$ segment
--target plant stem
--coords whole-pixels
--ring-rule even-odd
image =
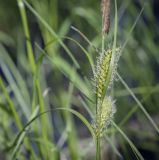
[[[33,74],[35,73],[36,67],[34,56],[32,47],[30,39],[31,39],[30,36],[29,26],[28,24],[26,12],[23,1],[21,0],[17,0],[19,8],[22,21],[22,23],[23,27],[26,40],[26,44],[28,55],[28,57],[31,69]]]
[[[25,8],[23,1],[24,0],[17,0],[18,6],[19,6],[20,14],[22,21],[23,28],[25,37],[26,37],[26,45],[28,57],[30,67],[33,76],[37,76],[37,79],[35,81],[35,87],[37,94],[38,101],[40,108],[40,112],[44,112],[45,108],[44,106],[44,102],[42,94],[42,91],[40,83],[40,75],[39,77],[38,72],[36,62],[34,57],[33,48],[32,48],[30,32],[29,27],[27,16]],[[41,117],[42,135],[44,141],[48,141],[48,133],[47,135],[48,129],[48,123],[46,118],[45,117]],[[39,146],[41,147],[41,152],[44,156],[45,154],[45,158],[48,159],[48,148],[46,148],[47,152],[45,151],[43,151],[43,146]],[[35,106],[34,99],[33,101],[33,105]],[[35,108],[31,108],[34,110]]]
[[[101,152],[100,141],[100,137],[97,137],[96,140],[96,160],[101,160]]]
[[[102,39],[102,54],[104,54],[105,50],[105,36],[103,32]]]

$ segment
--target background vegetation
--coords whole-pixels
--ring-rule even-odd
[[[35,160],[42,159],[47,160],[83,159],[90,160],[95,159],[95,146],[91,135],[88,129],[89,125],[82,119],[82,115],[92,124],[91,116],[95,111],[95,107],[90,99],[94,99],[92,81],[93,75],[88,57],[95,61],[101,47],[101,22],[100,1],[94,0],[35,0],[21,1],[1,0],[0,5],[0,118],[0,159],[4,160],[13,159],[25,160],[26,159]],[[116,126],[112,125],[108,128],[102,141],[102,159],[124,159],[128,160],[141,159],[141,157],[137,157],[135,148],[139,151],[145,160],[159,160],[159,127],[158,109],[159,103],[159,58],[158,54],[159,46],[159,17],[157,5],[157,0],[149,1],[137,1],[124,0],[118,2],[118,24],[117,45],[122,47],[122,55],[118,67],[118,72],[120,76],[116,76],[116,80],[114,84],[112,94],[115,100],[117,110],[114,119]],[[105,43],[107,47],[112,46],[114,33],[114,2],[111,3],[111,24],[110,31]],[[82,33],[90,40],[90,44],[83,38]],[[49,111],[42,115],[39,114],[46,111]],[[72,27],[76,27],[79,31]]]

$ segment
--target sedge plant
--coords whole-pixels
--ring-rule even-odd
[[[120,55],[120,48],[116,48],[116,43],[117,25],[116,23],[114,34],[114,42],[113,47],[107,50],[105,50],[105,46],[104,41],[106,37],[107,36],[105,35],[109,33],[110,23],[110,19],[109,15],[110,9],[110,1],[108,0],[104,0],[101,2],[102,18],[102,51],[99,56],[97,63],[96,69],[94,75],[95,86],[96,100],[96,118],[95,127],[96,147],[96,160],[100,160],[101,158],[101,152],[100,145],[101,138],[103,134],[104,129],[107,128],[111,121],[116,109],[115,110],[115,105],[113,99],[109,94],[110,94],[109,89],[111,88],[114,78],[117,67],[117,65]],[[115,7],[116,11],[115,13],[117,14],[117,5],[115,0]],[[115,19],[115,22],[117,22],[117,19]],[[116,14],[115,18],[117,18]]]
[[[102,14],[102,27],[101,31],[102,43],[101,51],[97,50],[99,55],[96,61],[96,68],[87,50],[84,49],[81,44],[69,37],[61,37],[50,27],[53,27],[46,18],[43,14],[38,14],[36,11],[40,12],[41,8],[45,3],[41,3],[42,5],[32,1],[32,4],[35,9],[25,0],[18,0],[19,7],[23,24],[23,27],[26,39],[26,45],[31,73],[34,79],[33,90],[33,97],[30,98],[23,79],[18,80],[19,73],[12,63],[8,64],[10,70],[14,73],[17,84],[15,83],[4,62],[3,61],[8,54],[0,54],[1,58],[0,63],[2,68],[5,72],[7,79],[10,79],[9,84],[15,84],[10,86],[14,88],[15,98],[13,101],[9,94],[9,88],[7,88],[2,78],[0,78],[0,88],[2,91],[0,99],[0,106],[7,115],[2,114],[3,123],[2,125],[5,132],[8,115],[10,113],[16,124],[19,132],[13,141],[8,150],[12,152],[12,158],[19,158],[26,159],[25,154],[23,155],[22,151],[30,151],[31,153],[30,160],[39,159],[52,159],[56,160],[60,159],[60,154],[69,153],[71,159],[76,160],[82,159],[81,153],[78,152],[77,137],[76,132],[77,128],[74,123],[72,113],[83,122],[90,132],[95,141],[96,149],[96,160],[101,160],[102,146],[102,142],[106,135],[110,133],[112,128],[108,128],[110,123],[114,126],[113,130],[115,134],[118,130],[124,138],[130,145],[138,159],[143,159],[139,152],[130,140],[119,127],[112,120],[114,114],[116,110],[114,98],[111,96],[111,92],[117,68],[118,61],[121,53],[121,48],[116,46],[117,26],[117,5],[115,0],[114,40],[113,45],[107,49],[105,47],[106,42],[110,28],[110,0],[102,0],[101,4]],[[69,85],[68,90],[59,92],[57,100],[62,102],[58,103],[61,107],[54,109],[47,110],[40,79],[44,74],[39,75],[39,71],[45,54],[54,70],[59,69],[69,80]],[[49,41],[53,38],[53,42],[58,42],[58,47],[56,48],[54,44],[48,49],[42,49],[39,47],[43,54],[37,62],[35,58],[30,40],[30,35],[24,5],[34,14],[39,21],[38,22],[43,33],[43,37],[46,44]],[[92,100],[89,95],[92,88],[90,86],[90,81],[81,78],[77,70],[80,68],[76,60],[63,41],[63,38],[68,39],[73,43],[74,42],[79,46],[86,55],[91,65],[93,72],[93,79],[96,101]],[[65,128],[58,142],[50,142],[50,134],[55,134],[49,131],[52,126],[52,124],[48,115],[58,111],[63,113],[65,122],[61,128]],[[93,124],[88,121],[84,116],[75,110],[71,109],[72,105],[73,104],[77,105],[77,96],[74,95],[75,88],[79,89],[88,100],[90,98],[93,103],[91,110],[87,105],[87,101],[85,101],[80,97],[80,101],[91,116],[93,121]],[[140,102],[136,97],[131,90],[118,73],[117,74],[119,79],[130,93],[145,114],[156,129],[159,130]],[[53,53],[53,55],[49,54],[53,51],[56,53],[60,45],[65,49],[73,63],[73,66],[68,63],[63,57]],[[21,123],[21,117],[16,110],[17,106],[15,99],[18,99],[24,114],[27,118],[27,124]],[[42,137],[34,138],[27,137],[27,135],[31,129],[38,135],[37,133],[40,132]],[[37,149],[30,143],[30,139],[34,139],[38,144]],[[61,123],[61,116],[56,115],[58,120],[58,124]],[[117,150],[111,139],[107,138],[114,148]],[[66,142],[68,150],[64,151],[63,147]],[[122,124],[129,119],[130,113],[124,120]],[[54,100],[55,95],[50,93],[50,97]],[[9,107],[5,107],[5,99]],[[31,124],[38,119],[39,119],[38,123]],[[91,112],[92,107],[95,111],[95,114]],[[1,52],[6,53],[1,49],[3,48],[0,44]],[[32,103],[32,112],[28,106],[31,106]],[[79,33],[83,36],[81,32],[74,28]],[[122,51],[125,46],[123,44]],[[61,75],[59,71],[57,75]],[[24,103],[24,99],[26,100],[26,104]],[[86,41],[90,41],[86,38],[85,36]],[[6,130],[11,132],[11,129]],[[27,101],[33,101],[30,103]]]

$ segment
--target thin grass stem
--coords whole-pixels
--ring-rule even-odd
[[[30,35],[29,26],[28,24],[26,12],[24,4],[22,0],[17,0],[19,8],[22,21],[24,32],[26,40],[26,43],[28,55],[30,66],[33,73],[35,73],[36,68],[34,56],[32,46],[30,40]]]
[[[96,139],[96,160],[101,160],[101,148],[100,143],[101,139],[102,138],[98,137]]]
[[[119,73],[116,73],[118,77],[121,82],[125,87],[136,102],[139,106],[140,108],[143,112],[152,125],[158,133],[159,135],[159,129],[155,122],[154,121],[146,110],[145,108],[139,100],[131,90],[130,88],[123,79],[120,75]]]

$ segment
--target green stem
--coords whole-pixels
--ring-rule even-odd
[[[28,24],[26,12],[23,1],[21,0],[17,0],[19,8],[22,21],[22,23],[23,27],[26,40],[26,44],[28,55],[28,57],[30,65],[32,72],[33,73],[35,73],[36,67],[34,56],[32,47],[30,39],[30,35],[29,26]]]
[[[104,54],[105,50],[105,34],[103,32],[102,37],[102,54]]]
[[[96,140],[96,160],[101,160],[101,152],[100,141],[100,137],[97,137]]]
[[[27,52],[29,63],[33,76],[37,76],[35,75],[38,74],[37,68],[34,56],[32,45],[30,39],[31,39],[30,36],[29,26],[27,18],[27,16],[25,8],[23,1],[24,0],[17,0],[18,6],[19,6],[20,14],[22,21],[23,28],[26,40],[26,44]],[[37,94],[37,96],[40,108],[40,112],[44,112],[45,108],[44,107],[44,102],[42,94],[42,91],[40,83],[40,77],[38,77],[35,82],[35,87]],[[48,140],[47,129],[47,118],[43,117],[42,119],[41,117],[42,134],[43,139],[46,141]],[[48,157],[48,153],[42,150],[44,149],[41,146],[41,151],[44,156],[45,154],[45,157]],[[35,107],[35,104],[34,99],[32,103],[33,107]],[[36,108],[32,108],[34,109]]]

